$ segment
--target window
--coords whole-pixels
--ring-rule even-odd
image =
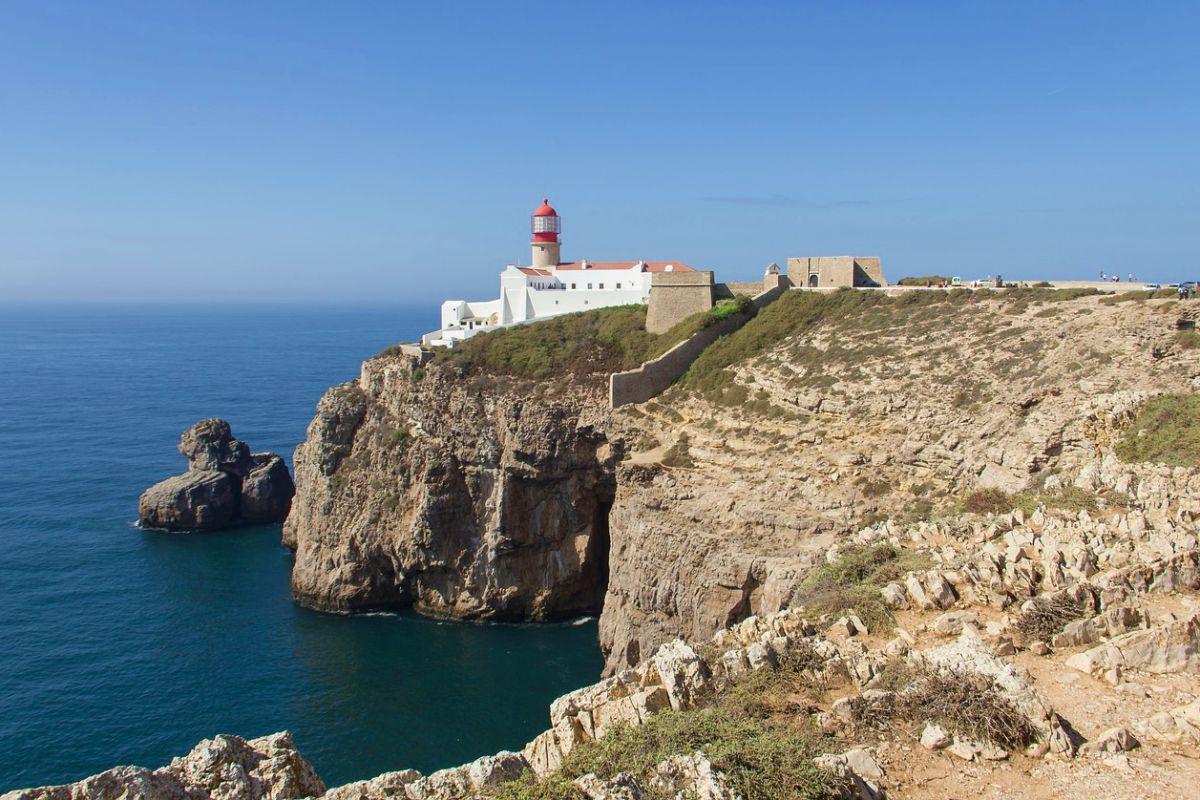
[[[577,284],[573,283],[569,286],[572,290],[576,289],[576,285]]]
[[[604,283],[599,283],[598,288],[602,290],[606,287],[605,286]]]
[[[619,282],[617,282],[615,288],[619,290],[620,288],[621,290],[621,283]]]
[[[588,282],[587,287],[590,291],[593,287],[593,284]]]

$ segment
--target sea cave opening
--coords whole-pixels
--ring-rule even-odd
[[[611,540],[610,536],[609,517],[613,504],[614,498],[612,493],[606,492],[597,496],[587,549],[587,558],[586,563],[590,565],[589,571],[591,598],[589,613],[600,615],[602,610],[609,580],[609,567]]]

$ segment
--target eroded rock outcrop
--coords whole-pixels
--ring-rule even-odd
[[[283,732],[247,741],[237,736],[222,735],[200,742],[185,756],[173,759],[170,765],[154,770],[141,767],[119,766],[75,783],[14,791],[0,795],[0,800],[289,800],[323,795],[325,786],[310,764],[297,751],[289,733]]]
[[[234,438],[229,423],[224,420],[211,418],[200,421],[183,433],[178,449],[189,461],[188,471],[151,486],[139,497],[139,525],[144,528],[178,531],[211,531],[239,524],[281,523],[288,513],[295,490],[287,465],[280,456],[273,453],[252,453],[246,444]]]
[[[365,363],[359,379],[327,392],[295,457],[298,497],[284,529],[284,542],[297,551],[291,585],[298,601],[320,609],[346,611],[410,605],[425,614],[470,619],[546,620],[599,611],[607,577],[608,521],[618,454],[603,432],[607,404],[599,386],[564,384],[535,397],[528,386],[508,389],[500,380],[462,379],[451,369],[432,365],[421,368],[403,355],[384,355]]]

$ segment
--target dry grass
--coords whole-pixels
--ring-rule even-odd
[[[1039,596],[1033,600],[1029,608],[1021,614],[1016,623],[1016,627],[1027,641],[1041,640],[1047,641],[1056,634],[1062,631],[1067,624],[1075,620],[1083,618],[1088,612],[1083,603],[1066,594]]]
[[[1011,703],[1002,690],[989,678],[980,674],[913,666],[906,663],[897,663],[890,666],[877,685],[900,687],[870,702],[860,696],[851,703],[855,726],[871,729],[886,730],[906,725],[919,726],[928,721],[938,724],[951,733],[990,743],[1009,750],[1017,750],[1037,740],[1040,732],[1027,717]]]

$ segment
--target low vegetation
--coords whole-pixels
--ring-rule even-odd
[[[986,514],[1006,514],[1018,509],[1028,516],[1039,507],[1077,512],[1083,510],[1093,513],[1101,509],[1101,496],[1088,490],[1073,486],[1065,486],[1057,491],[1045,491],[1029,490],[1013,493],[1007,493],[995,488],[978,490],[965,495],[960,501],[960,510],[967,513]],[[1102,498],[1110,503],[1115,498]]]
[[[1025,638],[1026,642],[1039,640],[1048,641],[1055,635],[1059,633],[1071,622],[1084,617],[1088,611],[1083,604],[1073,597],[1065,594],[1045,595],[1035,598],[1016,620],[1016,628]]]
[[[1128,463],[1154,462],[1173,466],[1193,467],[1200,465],[1200,394],[1158,395],[1142,403],[1133,420],[1126,428],[1116,443],[1116,455]]]
[[[669,756],[703,751],[743,800],[820,800],[839,796],[829,776],[811,762],[815,756],[837,749],[815,729],[803,705],[796,707],[795,695],[803,680],[801,663],[751,672],[719,696],[712,705],[695,710],[658,712],[640,726],[619,726],[598,740],[575,746],[557,773],[539,782],[530,776],[499,787],[496,800],[583,800],[583,795],[571,781],[592,772],[605,781],[625,772],[638,778],[650,797],[668,800],[671,796],[653,784],[654,767]]]
[[[951,353],[936,346],[937,338],[959,311],[987,304],[1012,316],[1095,295],[1094,289],[1015,288],[1001,291],[958,288],[933,292],[908,292],[895,297],[849,289],[828,293],[791,291],[764,308],[740,330],[721,338],[704,351],[681,380],[681,388],[725,406],[746,406],[751,392],[735,380],[735,367],[779,348],[780,371],[789,377],[788,388],[816,388],[836,393],[839,380],[855,381],[867,377],[866,367],[890,355],[896,341],[924,340],[931,343],[926,352],[935,369],[925,372],[926,378],[961,386],[962,375],[949,367]],[[980,337],[995,341],[1022,335],[1028,327],[994,322]],[[953,396],[958,407],[969,408],[978,401],[976,391]],[[1014,363],[1036,370],[1036,353],[1023,351]],[[1022,347],[1031,349],[1043,346],[1038,342],[1022,343]],[[820,338],[811,334],[821,328]],[[1009,379],[1027,376],[1007,375]]]
[[[899,280],[898,285],[905,286],[927,286],[948,285],[951,281],[950,277],[934,275],[928,276],[910,276],[904,277]]]
[[[535,379],[565,376],[583,378],[631,369],[660,355],[697,332],[735,314],[752,312],[751,299],[744,294],[718,302],[714,307],[686,318],[661,335],[649,334],[645,329],[647,307],[640,305],[619,306],[563,315],[525,325],[517,325],[476,335],[451,348],[438,348],[433,363],[456,366],[467,374],[480,374]],[[398,346],[384,350],[383,355],[399,352]]]
[[[526,325],[518,325],[476,335],[454,347],[439,349],[433,363],[454,365],[466,372],[529,378],[545,378],[553,376],[574,376],[581,377],[630,369],[641,363],[657,338],[645,331],[646,307],[638,305],[628,305],[564,315]]]
[[[860,697],[852,703],[855,724],[860,727],[885,730],[902,726],[918,727],[929,721],[937,724],[950,733],[993,744],[1009,750],[1017,750],[1037,740],[1039,732],[1027,716],[1013,705],[992,679],[980,674],[933,668],[898,661],[890,664],[873,687],[893,691],[886,695],[870,700]]]
[[[855,545],[842,548],[836,561],[821,565],[800,586],[797,602],[813,613],[836,615],[852,611],[871,629],[890,627],[892,619],[880,596],[880,589],[888,583],[900,579],[908,572],[927,568],[931,565],[926,554],[900,548],[888,543],[882,543],[870,547]]]
[[[754,312],[751,297],[744,295],[737,295],[732,298],[721,299],[709,310],[696,313],[682,320],[666,332],[658,336],[646,353],[646,359],[656,358],[684,340],[720,321],[737,314],[746,314]]]
[[[684,432],[680,434],[674,444],[666,451],[661,459],[662,464],[669,467],[682,468],[691,468],[695,466],[690,454],[690,443],[688,435]]]

